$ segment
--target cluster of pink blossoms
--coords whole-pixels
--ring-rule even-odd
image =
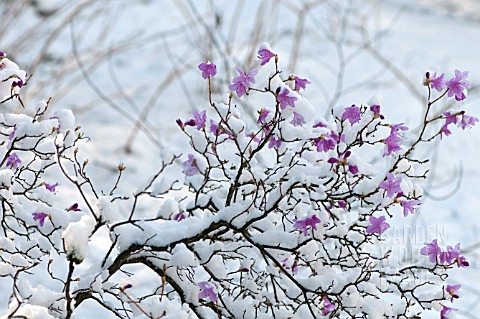
[[[461,72],[455,69],[455,76],[448,81],[444,81],[444,74],[431,76],[427,72],[425,85],[440,92],[446,88],[442,95],[454,96],[457,101],[465,100],[466,96],[466,90],[470,85],[467,80],[468,72]],[[409,213],[413,214],[416,207],[422,203],[418,198],[405,197],[401,187],[402,178],[388,172],[385,179],[377,187],[384,190],[384,195],[392,200],[403,208],[403,214],[406,218]],[[460,247],[458,243],[454,249],[450,246],[444,251],[438,247],[436,239],[423,248],[420,253],[429,257],[431,262],[447,266],[455,264],[459,267],[465,267],[469,265],[464,256],[460,256]],[[345,142],[345,135],[329,128],[323,122],[317,122],[312,128],[324,128],[331,131],[311,140],[319,152],[327,152],[335,149],[340,142]],[[390,130],[389,136],[380,141],[386,145],[383,156],[394,156],[402,150],[401,143],[408,128],[404,123],[386,125]],[[479,119],[466,115],[463,111],[457,113],[447,112],[442,113],[445,123],[438,134],[451,135],[449,124],[455,124],[464,130],[474,125]],[[238,97],[248,94],[259,70],[253,68],[247,72],[237,67],[238,76],[234,77],[230,89],[236,92]],[[271,134],[271,129],[268,119],[270,111],[263,108],[258,111],[257,124],[261,125],[264,132],[263,138],[268,138],[268,147],[278,149],[282,146],[282,139]],[[348,161],[352,151],[347,149],[336,157],[331,157],[327,162],[333,166],[344,167],[343,173],[348,172],[353,175],[360,174],[359,168]],[[298,98],[292,94],[288,86],[276,90],[276,99],[279,107],[282,111],[288,107],[294,109]],[[309,227],[314,233],[321,221],[315,214],[305,219],[293,219],[293,228],[307,236]],[[345,108],[340,118],[342,123],[347,122],[352,126],[360,122],[366,109],[354,105]],[[205,110],[193,112],[193,118],[184,123],[179,118],[176,123],[183,129],[187,126],[194,127],[198,130],[206,130],[207,115]],[[385,216],[369,216],[370,225],[365,230],[367,234],[374,234],[381,235],[390,228]],[[202,291],[198,294],[200,299],[208,299],[212,302],[217,302],[216,285],[201,281],[198,285]],[[192,176],[200,173],[194,154],[189,154],[187,159],[183,164],[185,176]],[[233,139],[233,134],[221,123],[217,123],[210,119],[210,131],[216,136],[224,134],[227,139]],[[207,61],[198,66],[204,79],[209,79],[217,74],[217,66]],[[278,59],[277,55],[268,48],[263,48],[258,51],[258,57],[261,62],[261,66],[266,65],[273,58]],[[331,303],[327,296],[322,297],[322,313],[325,317],[335,309],[335,305]],[[294,81],[294,91],[304,90],[309,81],[292,75],[289,80]],[[460,297],[458,291],[461,285],[447,285],[445,290],[451,301]],[[293,111],[293,120],[289,123],[295,126],[301,126],[306,123],[301,114]],[[375,118],[385,119],[380,112],[380,105],[372,103],[369,108]],[[286,269],[291,269],[295,275],[298,271],[296,259],[291,267],[287,266],[288,258],[284,258],[281,262]],[[440,314],[442,319],[455,309],[443,305]],[[257,134],[245,134],[259,144],[262,138]],[[175,215],[174,220],[181,221],[186,217],[182,213]],[[347,204],[342,201],[337,204],[345,209]]]

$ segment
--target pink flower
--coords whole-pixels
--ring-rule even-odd
[[[248,73],[246,73],[241,69],[237,66],[236,69],[240,76],[234,77],[233,82],[229,87],[231,90],[235,90],[238,96],[239,97],[241,97],[244,93],[245,95],[250,87],[250,83],[255,83],[255,81],[254,77],[258,72],[259,71],[255,69],[251,69]]]
[[[317,230],[316,224],[320,223],[321,222],[319,218],[315,215],[311,215],[313,216],[303,219],[298,219],[294,220],[294,224],[293,227],[297,230],[303,230],[304,237],[305,236],[307,236],[307,227],[310,226],[312,227],[312,232],[313,234],[313,230]]]
[[[49,216],[48,214],[41,212],[36,212],[31,215],[33,215],[33,219],[34,221],[38,221],[40,226],[42,227],[44,226],[45,218]]]
[[[369,107],[371,108],[370,109],[376,118],[378,117],[382,119],[384,119],[384,117],[381,113],[380,115],[380,105],[373,105]]]
[[[432,263],[436,263],[437,261],[437,255],[438,257],[441,253],[442,252],[440,248],[437,243],[437,241],[436,239],[431,242],[432,243],[424,244],[427,246],[425,246],[420,250],[420,254],[424,255],[429,257],[429,258]]]
[[[457,292],[461,287],[461,285],[459,284],[455,285],[447,285],[446,290],[447,293],[451,296],[450,301],[451,302],[453,302],[454,299],[458,299],[459,298],[459,294]]]
[[[188,160],[182,163],[184,168],[182,172],[187,176],[191,176],[195,175],[199,173],[199,170],[196,163],[196,160],[193,154],[189,154],[188,156]]]
[[[12,169],[16,169],[21,162],[21,161],[17,154],[16,153],[12,153],[7,159],[6,166],[12,168]]]
[[[16,126],[14,127],[13,128],[13,129],[11,133],[10,133],[8,138],[10,139],[8,140],[12,140],[14,139],[17,128]]]
[[[300,91],[300,89],[306,89],[306,85],[312,83],[306,79],[302,79],[296,76],[294,76],[294,90],[296,91]]]
[[[385,190],[389,198],[393,198],[395,193],[399,193],[402,192],[401,187],[400,189],[400,184],[402,180],[401,177],[395,177],[393,174],[389,173],[387,174],[387,178],[385,181],[381,182],[379,186],[380,188]]]
[[[49,191],[53,193],[55,192],[56,188],[59,184],[58,182],[54,184],[50,184],[44,183],[45,188]]]
[[[295,126],[300,126],[305,123],[304,119],[299,113],[295,112],[293,112],[293,118],[291,122],[290,123]]]
[[[285,109],[287,106],[288,105],[293,108],[295,107],[295,101],[297,101],[297,98],[293,96],[289,96],[290,91],[288,88],[284,88],[284,90],[279,94],[278,95],[277,100],[278,98],[279,105],[281,109]]]
[[[335,309],[335,307],[329,300],[326,296],[323,296],[322,298],[323,306],[321,309],[322,315],[325,316],[326,316]]]
[[[212,77],[216,75],[217,74],[216,65],[209,62],[205,62],[207,63],[202,63],[198,65],[198,67],[202,72],[202,77],[205,79],[209,78],[207,77]]]
[[[263,108],[258,111],[259,115],[259,117],[257,121],[257,124],[263,123],[265,122],[268,115],[269,115],[269,111],[265,109],[264,110]]]
[[[272,136],[269,141],[268,148],[274,148],[278,150],[280,147],[282,143],[282,141],[281,139],[277,139],[273,136]]]
[[[418,200],[406,200],[408,201],[403,201],[402,200],[401,205],[403,208],[403,213],[405,217],[408,215],[408,212],[412,213],[413,215],[414,211],[414,206],[418,205],[422,202]]]
[[[449,90],[448,93],[448,97],[455,96],[456,101],[460,101],[466,98],[466,96],[464,92],[466,89],[470,87],[470,83],[465,79],[467,78],[469,73],[468,71],[462,72],[458,70],[455,70],[455,77],[446,82],[446,85]]]
[[[264,48],[258,51],[258,58],[261,59],[261,66],[262,66],[269,62],[271,58],[275,56],[275,54],[270,51],[269,50]]]
[[[215,303],[218,299],[217,293],[215,291],[216,286],[207,282],[199,282],[198,285],[200,287],[201,291],[198,295],[198,298],[201,299],[206,298],[210,299],[210,301]]]
[[[353,105],[350,107],[345,108],[344,112],[342,115],[341,119],[344,120],[348,119],[351,125],[352,125],[360,121],[361,117],[360,109],[357,106]]]
[[[453,311],[458,310],[453,308],[452,308],[442,305],[442,308],[440,313],[441,317],[441,319],[448,319],[452,318],[447,314]]]
[[[371,225],[367,227],[366,231],[368,235],[369,234],[378,233],[376,234],[380,235],[385,231],[390,228],[390,225],[386,222],[385,221],[385,216],[380,216],[379,218],[373,217],[375,216],[370,216],[369,219]]]
[[[465,113],[462,113],[462,115],[460,123],[462,130],[465,130],[466,128],[470,128],[475,125],[475,123],[479,121],[476,117],[466,115]]]
[[[432,89],[436,89],[439,93],[440,92],[445,88],[446,84],[445,80],[444,79],[444,73],[438,76],[434,73],[433,77],[429,79],[429,82]]]
[[[387,156],[391,155],[395,152],[401,150],[401,146],[398,143],[403,139],[396,134],[391,134],[384,140],[385,146],[386,144],[386,149],[383,155],[383,156]]]
[[[78,208],[80,207],[79,206],[78,203],[75,203],[72,205],[68,208],[67,207],[67,211],[73,211],[78,212],[82,210]]]

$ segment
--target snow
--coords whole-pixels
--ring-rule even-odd
[[[68,256],[76,263],[80,263],[87,257],[89,249],[88,246],[89,238],[95,226],[95,221],[92,216],[84,215],[79,221],[71,223],[67,226],[66,230],[62,233],[62,237],[64,242],[65,250]]]

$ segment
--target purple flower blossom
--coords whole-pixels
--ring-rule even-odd
[[[459,284],[455,285],[447,285],[446,290],[447,293],[451,296],[450,301],[451,302],[453,302],[454,299],[458,299],[460,297],[458,293],[457,292],[461,287],[461,285]]]
[[[178,222],[183,221],[181,220],[185,219],[185,215],[182,213],[176,213],[178,214],[174,214],[172,217],[172,219]]]
[[[316,123],[311,127],[316,128],[320,127],[322,128],[326,128],[327,126],[327,125],[320,121]]]
[[[370,106],[370,109],[376,118],[378,118],[378,117],[382,119],[384,119],[384,117],[381,113],[380,115],[380,105],[374,105]]]
[[[291,122],[290,123],[295,126],[300,126],[305,123],[304,119],[299,113],[295,112],[293,112],[293,118]]]
[[[21,162],[21,161],[17,154],[16,153],[11,153],[7,159],[6,166],[12,168],[12,169],[16,169]]]
[[[440,92],[446,87],[446,83],[444,79],[444,73],[438,76],[434,73],[433,77],[428,80],[432,89],[436,89],[439,93]]]
[[[323,296],[322,298],[323,306],[321,309],[322,315],[325,316],[326,316],[335,309],[335,307],[329,300],[326,296]]]
[[[462,113],[462,115],[460,123],[462,130],[465,130],[466,128],[470,128],[475,125],[475,123],[479,121],[478,118],[471,116],[467,115],[464,113]]]
[[[360,121],[361,117],[360,108],[354,105],[351,106],[346,108],[345,108],[344,112],[342,115],[341,119],[344,120],[348,119],[351,125],[352,125]]]
[[[73,211],[78,212],[82,210],[78,208],[80,207],[79,206],[78,203],[75,203],[72,205],[68,208],[67,207],[67,211]]]
[[[296,91],[300,91],[300,89],[306,89],[306,85],[312,83],[306,79],[303,79],[296,76],[294,76],[294,90]]]
[[[195,110],[193,113],[195,123],[197,130],[200,130],[205,127],[206,119],[206,111],[204,110],[199,113],[199,112]]]
[[[31,215],[33,215],[33,219],[34,221],[38,221],[40,226],[42,227],[44,226],[45,218],[49,216],[48,214],[41,212],[36,212]]]
[[[454,311],[458,309],[451,308],[444,305],[442,305],[442,308],[440,313],[441,317],[441,319],[448,319],[452,318],[447,314],[450,313],[452,311]]]
[[[191,176],[195,175],[199,173],[199,170],[196,163],[196,160],[193,154],[189,154],[188,156],[188,160],[182,163],[184,168],[182,172],[187,176]]]
[[[380,188],[385,190],[389,198],[393,198],[395,193],[399,193],[402,192],[400,185],[401,181],[402,181],[401,177],[395,177],[393,174],[389,173],[387,175],[387,180],[381,182],[379,186]]]
[[[16,87],[21,88],[24,84],[23,80],[22,79],[18,79],[18,81],[13,81],[11,86],[12,88],[12,89]]]
[[[198,285],[199,286],[201,290],[199,294],[198,293],[198,298],[201,299],[206,298],[210,299],[211,302],[217,302],[218,297],[216,292],[215,291],[216,286],[207,282],[199,282]]]
[[[54,184],[50,184],[44,183],[45,188],[49,191],[53,193],[54,193],[56,189],[55,189],[59,184],[58,182]]]
[[[258,111],[259,115],[259,117],[257,121],[257,124],[264,123],[265,123],[266,119],[269,114],[269,111],[265,109],[264,110],[263,108]]]
[[[265,48],[258,50],[258,58],[261,59],[261,66],[262,66],[269,62],[271,58],[275,56],[276,55],[269,50]]]
[[[303,230],[304,237],[305,236],[307,236],[307,227],[310,226],[312,227],[312,235],[314,230],[317,230],[316,224],[320,223],[321,222],[319,218],[315,215],[311,215],[313,216],[303,219],[298,219],[294,220],[294,224],[293,227],[297,230]]]
[[[229,138],[233,138],[232,137],[231,133],[226,130],[225,129],[225,128],[220,125],[216,123],[211,119],[210,122],[210,132],[214,134],[216,136],[222,135],[223,134],[228,135]]]
[[[212,63],[208,62],[204,63],[202,63],[198,65],[198,67],[202,72],[202,77],[205,79],[209,78],[207,77],[212,77],[216,75],[217,74],[216,65]]]
[[[258,72],[259,71],[255,69],[251,69],[248,73],[246,73],[241,69],[242,68],[236,67],[236,69],[240,76],[234,77],[233,82],[234,83],[229,86],[230,90],[235,90],[238,96],[239,97],[241,97],[244,93],[245,95],[250,87],[250,83],[255,83],[255,81],[254,77]]]
[[[436,263],[437,261],[437,256],[439,256],[442,252],[440,248],[437,243],[437,238],[430,243],[424,245],[427,245],[425,246],[420,250],[420,254],[424,255],[429,257],[429,258],[432,263]]]
[[[359,170],[357,166],[355,165],[349,165],[348,168],[350,173],[354,175],[358,174]]]
[[[408,215],[408,212],[412,213],[413,215],[414,211],[414,206],[418,205],[422,202],[419,200],[408,200],[406,201],[401,201],[401,205],[403,208],[403,213],[405,217]]]
[[[389,156],[393,154],[395,152],[401,150],[401,145],[400,147],[398,143],[403,139],[396,134],[390,134],[384,141],[384,142],[386,145],[386,149],[383,155],[384,156]]]
[[[390,228],[390,225],[386,222],[385,221],[385,216],[380,216],[379,218],[373,217],[375,216],[370,216],[369,219],[371,225],[367,227],[366,231],[368,235],[369,234],[378,233],[376,234],[380,235],[385,231]]]
[[[8,138],[10,139],[8,140],[12,140],[14,139],[17,128],[16,126],[14,127],[13,128],[13,129],[11,133],[10,133]]]
[[[408,128],[404,123],[400,123],[398,124],[391,124],[390,127],[391,131],[390,134],[394,134],[401,135],[401,132],[399,131],[407,131],[408,129]]]
[[[465,90],[470,87],[470,83],[465,79],[467,78],[469,73],[468,71],[462,72],[458,70],[455,70],[455,77],[446,82],[446,86],[449,90],[448,93],[448,97],[454,96],[455,94],[455,100],[460,101],[466,98],[464,91]]]
[[[337,134],[333,131],[325,135],[323,134],[318,138],[314,139],[314,143],[317,148],[317,152],[326,152],[330,150],[333,150],[337,144],[339,138]]]
[[[269,141],[268,148],[274,148],[278,150],[280,147],[282,143],[282,141],[281,139],[277,139],[273,136],[272,136]]]
[[[288,88],[284,88],[284,89],[280,94],[279,93],[277,98],[281,109],[285,109],[287,106],[288,105],[293,108],[295,107],[295,101],[297,101],[297,98],[293,96],[289,96],[290,91]]]

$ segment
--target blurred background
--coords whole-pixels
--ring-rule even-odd
[[[144,0],[1,0],[0,8],[0,49],[33,76],[21,95],[25,103],[35,103],[40,99],[52,98],[50,112],[63,108],[71,109],[85,132],[92,140],[83,147],[83,156],[89,160],[91,178],[99,188],[110,189],[115,181],[118,163],[123,163],[128,168],[121,189],[130,193],[157,169],[162,158],[169,154],[186,152],[189,143],[174,121],[178,118],[189,118],[192,110],[208,107],[207,85],[196,65],[209,59],[217,65],[218,74],[213,80],[214,98],[219,101],[227,100],[227,89],[237,66],[248,69],[256,65],[256,53],[261,42],[268,42],[280,58],[279,63],[284,72],[306,78],[312,82],[304,94],[316,108],[318,118],[327,116],[333,107],[364,103],[377,93],[383,95],[382,114],[393,123],[405,122],[411,130],[419,129],[426,102],[426,88],[422,85],[425,71],[445,73],[449,79],[455,69],[470,71],[471,88],[467,99],[459,103],[449,99],[436,106],[438,112],[452,108],[464,108],[469,115],[480,117],[480,0],[224,0],[186,0],[166,1]],[[480,250],[480,223],[478,183],[480,175],[480,127],[464,131],[453,131],[453,135],[420,150],[421,156],[431,158],[430,180],[422,183],[426,190],[421,211],[406,220],[402,216],[386,241],[406,247],[402,258],[407,262],[413,258],[424,243],[438,237],[443,246],[462,243],[462,249],[470,263],[471,267],[453,274],[451,282],[462,284],[464,294],[456,304],[459,318],[480,318],[480,299],[478,254]],[[252,122],[260,105],[249,105],[249,99],[236,101],[238,106],[251,110]],[[6,302],[1,302],[0,309],[6,308]]]

